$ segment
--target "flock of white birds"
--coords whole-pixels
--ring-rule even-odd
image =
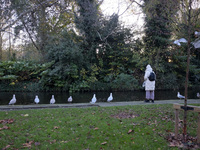
[[[185,38],[181,38],[181,39],[174,41],[174,45],[175,44],[180,46],[182,42],[183,43],[187,43],[187,40]],[[12,96],[14,97],[10,100],[9,105],[14,105],[16,103],[16,99],[15,95]],[[94,94],[92,100],[89,102],[92,104],[96,103],[97,100],[96,95],[97,94]],[[180,92],[178,92],[177,97],[180,99],[185,99],[185,96],[181,95]],[[113,100],[112,93],[110,93],[110,95],[107,100],[107,102],[111,102]],[[55,99],[53,94],[52,97],[50,101],[50,104],[54,104],[55,103]],[[37,105],[40,101],[37,95],[36,96],[34,101]],[[198,37],[200,37],[200,32],[196,31],[195,32],[194,34]],[[68,99],[68,102],[72,102],[73,98],[72,100],[72,96],[71,95]],[[197,97],[200,98],[200,94],[198,93],[197,92]],[[193,44],[195,44],[194,42]]]
[[[14,94],[12,99],[10,100],[9,105],[14,105],[16,103],[16,99],[15,94]],[[97,94],[94,94],[92,100],[90,102],[91,104],[95,104],[97,100],[96,95]],[[56,100],[55,102],[55,99],[53,94],[52,97],[50,100],[50,104],[55,104]],[[110,95],[107,100],[107,102],[111,102],[113,99],[112,93],[110,93]],[[40,101],[37,95],[36,96],[34,100],[34,103],[38,104]],[[73,100],[72,96],[71,95],[68,99],[68,101],[70,104]]]
[[[181,95],[179,91],[177,94],[178,99],[179,98],[180,99],[185,99],[185,96]],[[197,97],[200,98],[200,93],[197,93]]]
[[[14,105],[16,103],[16,99],[15,94],[14,94],[12,99],[10,100],[9,105]],[[93,97],[90,102],[91,104],[95,104],[97,100],[96,95],[95,93],[93,96]],[[177,97],[180,99],[185,99],[185,96],[181,95],[179,91],[177,94]],[[56,102],[53,94],[52,97],[50,100],[50,104],[54,104]],[[112,93],[110,93],[110,95],[107,100],[107,102],[111,102],[113,99]],[[40,101],[37,95],[36,96],[34,100],[34,101],[37,105]],[[72,100],[72,96],[71,95],[68,99],[68,102],[71,103],[73,99]],[[197,97],[200,98],[200,93],[197,93]]]

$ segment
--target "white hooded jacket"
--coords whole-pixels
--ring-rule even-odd
[[[148,78],[150,74],[153,70],[150,65],[147,65],[145,72],[144,78],[145,82],[145,90],[147,91],[148,90],[152,91],[155,90],[155,81],[150,81]]]

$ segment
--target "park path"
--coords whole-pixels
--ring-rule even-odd
[[[148,105],[165,104],[173,104],[175,103],[184,104],[184,100],[174,99],[176,100],[155,100],[155,102],[154,103],[148,102],[150,103],[146,103],[142,101],[138,101],[120,102],[114,102],[114,101],[109,103],[107,102],[98,102],[94,104],[86,103],[77,103],[59,104],[42,104],[24,105],[13,105],[15,106],[7,105],[0,105],[0,111],[9,110],[13,110],[30,109],[36,109],[53,108],[77,108],[94,107],[106,107],[119,106],[136,105]],[[188,99],[187,103],[190,104],[200,104],[200,99]]]

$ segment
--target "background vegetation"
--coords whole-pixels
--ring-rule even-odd
[[[142,87],[144,72],[147,64],[151,64],[157,75],[156,89],[177,89],[184,88],[187,53],[187,43],[180,46],[173,44],[173,41],[183,37],[192,41],[196,39],[193,31],[200,31],[200,0],[144,0],[137,4],[141,8],[144,15],[144,29],[138,31],[135,26],[128,27],[119,21],[119,14],[114,14],[110,16],[105,16],[100,8],[103,0],[62,0],[58,1],[40,0],[36,1],[24,0],[0,0],[0,19],[0,91],[51,91],[49,90],[76,92],[76,91],[107,90],[140,90]],[[195,49],[191,44],[191,49],[189,87],[194,88],[200,84],[200,56],[199,49]],[[20,45],[13,45],[14,40],[21,40]],[[137,1],[128,0],[129,5]],[[190,10],[189,3],[194,6]]]

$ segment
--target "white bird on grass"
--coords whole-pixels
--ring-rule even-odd
[[[181,95],[180,92],[178,92],[177,97],[181,99],[185,99],[185,96]]]
[[[107,102],[111,102],[113,99],[112,93],[110,93],[110,95],[107,100]]]
[[[50,104],[54,104],[55,103],[55,99],[53,94],[52,97],[50,101]]]
[[[200,93],[197,93],[197,97],[200,98]]]
[[[38,104],[40,100],[39,99],[37,95],[36,96],[34,100],[35,103]]]
[[[16,103],[16,99],[15,94],[14,94],[12,99],[10,100],[9,105],[14,105]]]
[[[96,94],[94,94],[92,99],[90,103],[92,104],[96,103],[97,99],[96,98]]]
[[[72,96],[71,95],[68,99],[68,102],[72,102],[73,98],[72,100]]]

